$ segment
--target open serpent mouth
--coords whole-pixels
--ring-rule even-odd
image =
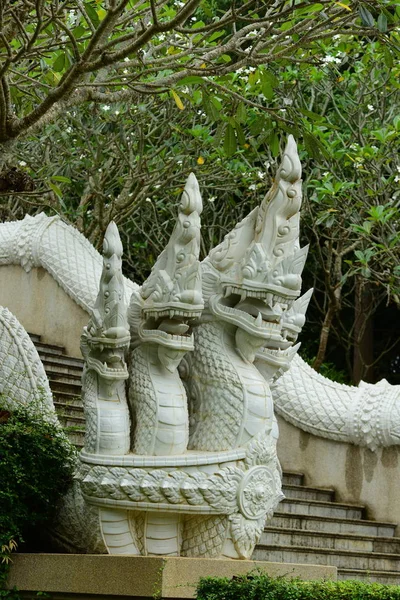
[[[217,316],[243,329],[252,335],[266,339],[274,347],[279,350],[285,349],[291,344],[283,338],[281,334],[282,325],[281,321],[282,315],[287,309],[291,301],[281,295],[275,294],[265,290],[249,290],[229,285],[224,287],[223,294],[212,296],[209,301],[210,310]]]
[[[139,326],[139,335],[143,341],[154,341],[162,345],[189,350],[193,349],[193,338],[191,325],[193,321],[201,317],[201,311],[196,308],[189,310],[180,306],[170,306],[159,310],[153,308],[143,311],[145,321]]]

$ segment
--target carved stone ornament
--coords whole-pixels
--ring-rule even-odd
[[[240,484],[238,491],[238,500],[241,513],[248,519],[259,519],[265,516],[269,509],[274,505],[276,492],[275,485],[275,480],[272,472],[264,465],[253,466],[249,471],[247,471]]]
[[[249,558],[267,520],[282,498],[280,465],[275,452],[278,433],[274,410],[298,427],[324,437],[375,447],[400,443],[400,393],[386,382],[354,388],[328,381],[305,364],[296,354],[311,290],[301,296],[301,275],[308,249],[299,247],[299,214],[301,203],[301,167],[294,140],[290,135],[275,181],[260,206],[243,219],[203,261],[199,263],[201,198],[195,175],[188,176],[171,239],[141,288],[122,276],[122,247],[116,225],[111,222],[104,237],[103,258],[80,233],[56,217],[39,216],[0,225],[0,264],[18,264],[27,270],[36,266],[44,267],[73,299],[91,315],[82,335],[81,346],[85,361],[82,396],[86,418],[86,439],[77,467],[74,487],[65,498],[51,536],[63,551],[243,558]],[[32,407],[39,387],[44,388],[43,406],[53,407],[44,369],[25,331],[5,309],[0,314],[0,341],[1,391],[10,395],[19,394]],[[22,367],[24,376],[15,382],[9,374]],[[50,407],[49,418],[56,418]]]

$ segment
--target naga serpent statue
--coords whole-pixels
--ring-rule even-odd
[[[116,225],[111,222],[104,238],[103,259],[82,235],[56,217],[42,215],[0,225],[0,264],[18,264],[27,270],[37,265],[45,268],[78,304],[90,313],[89,323],[82,334],[81,347],[85,362],[82,396],[86,418],[85,446],[79,456],[74,487],[66,497],[52,536],[60,548],[70,551],[127,554],[249,558],[268,518],[282,497],[280,471],[276,450],[278,431],[274,410],[296,426],[317,435],[376,448],[400,443],[400,395],[397,387],[384,382],[375,385],[345,386],[327,380],[307,366],[296,354],[311,290],[300,296],[302,272],[308,249],[299,247],[299,214],[301,202],[301,167],[295,143],[290,135],[274,184],[264,200],[215,247],[203,262],[199,263],[201,198],[196,178],[190,174],[183,192],[175,229],[146,282],[140,288],[122,276],[122,247]],[[3,394],[11,400],[16,391],[5,379],[16,361],[25,369],[20,385],[28,390],[21,400],[32,405],[40,381],[44,381],[44,404],[49,407],[46,418],[54,419],[50,393],[41,364],[26,333],[11,314],[4,309],[0,316],[0,383]]]

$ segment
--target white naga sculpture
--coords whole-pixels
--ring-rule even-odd
[[[59,546],[70,551],[212,557],[249,558],[265,524],[282,497],[279,465],[276,454],[277,427],[273,409],[295,425],[316,435],[369,446],[392,445],[400,442],[400,393],[386,382],[373,386],[364,384],[357,388],[333,383],[314,372],[296,354],[299,344],[294,345],[302,328],[311,291],[300,297],[302,271],[308,249],[299,247],[299,213],[301,201],[301,168],[294,140],[290,137],[274,184],[261,205],[249,214],[201,264],[199,260],[201,197],[194,174],[189,177],[182,196],[177,222],[168,244],[141,289],[121,275],[122,247],[116,226],[111,222],[105,235],[103,259],[75,229],[45,215],[0,225],[0,264],[19,264],[27,269],[38,265],[48,270],[71,297],[92,315],[80,342],[85,360],[82,397],[86,416],[86,443],[79,457],[75,486],[65,500],[53,535]],[[0,361],[4,368],[4,344],[1,336]]]

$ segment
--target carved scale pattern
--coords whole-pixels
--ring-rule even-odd
[[[183,536],[182,555],[188,557],[202,557],[213,558],[221,555],[226,536],[228,521],[226,515],[198,516],[187,516],[184,522]]]
[[[152,382],[147,354],[148,354],[146,346],[140,346],[132,351],[130,361],[129,396],[129,401],[135,425],[135,435],[134,444],[135,450],[139,453],[146,453],[146,449],[151,449],[154,445],[154,426],[156,421],[157,411],[157,399],[155,395]],[[147,453],[151,454],[151,450]]]
[[[57,514],[57,521],[52,528],[50,535],[53,544],[57,550],[67,552],[74,552],[100,554],[108,553],[101,534],[100,523],[99,508],[94,506],[88,505],[83,498],[79,484],[75,481],[74,484],[62,501],[60,508]]]
[[[0,265],[13,264],[20,264],[27,272],[33,267],[41,267],[47,270],[73,300],[85,310],[90,312],[95,303],[98,293],[103,261],[101,256],[89,241],[73,227],[65,223],[58,217],[47,217],[43,212],[34,217],[27,216],[21,221],[0,224]],[[124,277],[126,299],[127,305],[132,292],[139,286]]]
[[[343,441],[351,441],[348,423],[348,410],[350,403],[354,401],[354,393],[358,391],[351,387],[332,382],[320,375],[308,365],[300,357],[295,356],[291,363],[290,369],[274,382],[271,386],[276,411],[288,421],[298,427],[315,435]]]
[[[87,452],[94,453],[98,450],[97,446],[99,425],[98,421],[99,417],[98,413],[97,396],[98,392],[97,375],[94,371],[85,367],[82,378],[82,398],[86,420],[85,433],[85,448]]]
[[[216,323],[208,323],[195,328],[194,333],[195,338],[194,351],[186,356],[190,373],[189,385],[191,400],[194,412],[193,417],[196,418],[196,413],[204,414],[204,419],[198,419],[189,443],[191,449],[211,451],[226,450],[234,447],[240,431],[240,427],[243,411],[243,396],[242,383],[227,353],[223,339],[223,329]],[[215,410],[214,402],[218,402],[218,411]]]
[[[318,436],[369,447],[372,451],[381,446],[395,445],[400,443],[400,393],[399,386],[393,386],[384,380],[374,385],[362,383],[358,388],[332,382],[316,372],[297,355],[292,361],[290,369],[271,385],[276,410],[284,419],[303,430]]]
[[[197,450],[216,451],[229,449],[245,445],[268,422],[272,423],[273,415],[272,397],[266,382],[254,365],[243,361],[236,351],[234,338],[228,327],[218,322],[209,322],[195,327],[195,351],[186,357],[189,368],[189,387],[193,409],[194,429],[190,439],[189,448]]]
[[[18,402],[29,406],[33,413],[40,412],[48,420],[54,423],[58,423],[54,410],[51,391],[43,365],[35,348],[28,334],[16,318],[7,308],[0,307],[0,394],[4,397],[5,401],[10,403],[10,407]]]

